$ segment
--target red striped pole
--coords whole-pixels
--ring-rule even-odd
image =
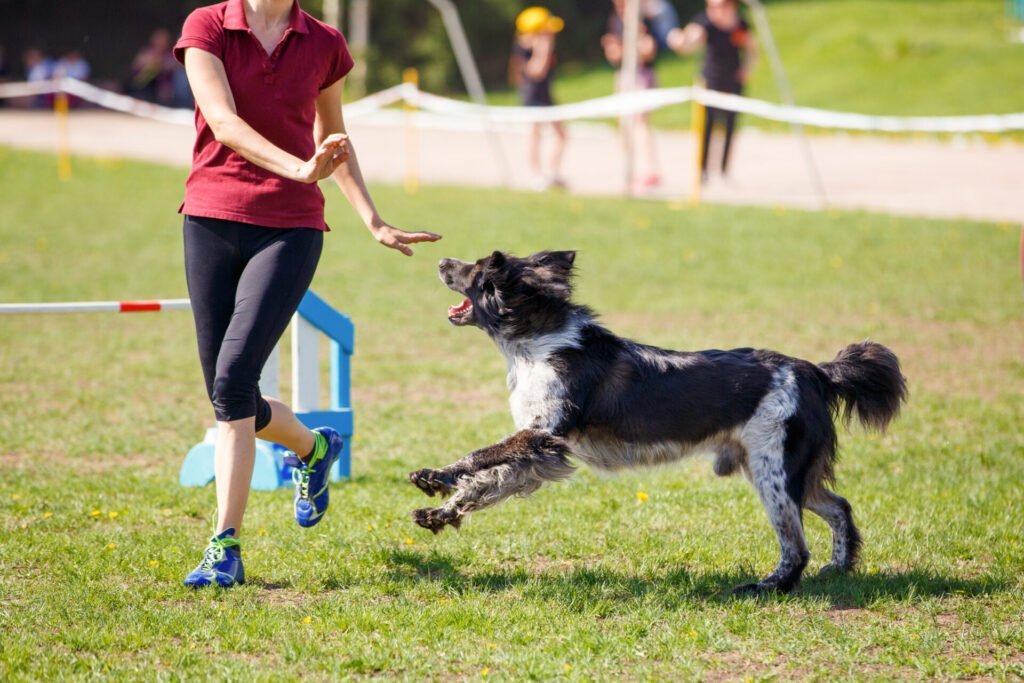
[[[106,312],[122,313],[153,312],[172,310],[190,310],[190,303],[189,299],[167,299],[160,300],[115,301],[97,302],[18,303],[0,304],[0,314],[59,313],[83,313]]]

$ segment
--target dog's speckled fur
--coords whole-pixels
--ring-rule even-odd
[[[766,350],[744,349],[683,352],[664,350],[619,338],[598,323],[592,311],[570,301],[574,252],[542,252],[523,259],[496,252],[474,263],[445,258],[440,264],[441,281],[468,300],[448,313],[453,325],[476,325],[488,333],[507,359],[511,412],[518,431],[500,443],[479,450],[444,468],[414,471],[409,479],[426,494],[449,497],[441,507],[414,511],[414,522],[437,533],[448,525],[458,527],[466,514],[494,505],[514,495],[527,496],[546,482],[562,480],[573,473],[570,456],[593,467],[609,470],[668,463],[702,450],[716,453],[714,471],[722,477],[741,470],[757,490],[780,543],[781,558],[775,570],[761,581],[739,587],[739,592],[788,591],[797,585],[810,556],[801,526],[804,507],[825,519],[833,531],[833,553],[827,571],[849,571],[855,564],[861,542],[848,501],[827,489],[832,482],[837,445],[834,420],[842,403],[846,422],[855,414],[865,426],[881,430],[897,415],[907,392],[897,357],[885,347],[868,341],[844,348],[833,361],[819,365]]]

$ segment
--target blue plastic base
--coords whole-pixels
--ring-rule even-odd
[[[292,486],[291,468],[283,463],[288,451],[277,444],[256,439],[255,463],[251,487],[255,490],[272,490]],[[186,455],[179,474],[179,484],[184,487],[194,487],[205,486],[215,480],[214,455],[217,429],[209,428],[202,442],[192,447]],[[342,452],[332,471],[331,480],[351,477],[351,439],[353,422],[351,411],[321,411],[296,414],[307,427],[329,426],[341,433],[345,440]]]

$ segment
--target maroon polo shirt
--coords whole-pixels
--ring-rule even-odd
[[[217,56],[223,63],[239,117],[275,145],[303,160],[310,158],[315,150],[313,135],[315,100],[320,91],[349,73],[354,63],[341,33],[301,10],[297,1],[293,3],[289,25],[272,54],[268,54],[248,26],[241,0],[231,0],[197,9],[187,17],[173,53],[183,64],[185,48],[198,48]],[[240,154],[217,142],[198,106],[195,113],[196,136],[192,167],[186,183],[185,199],[178,212],[190,215],[231,220],[274,228],[308,227],[327,231],[324,215],[324,198],[316,183],[308,184],[283,178],[244,159]]]

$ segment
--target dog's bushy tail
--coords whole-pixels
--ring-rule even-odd
[[[902,373],[898,358],[891,350],[881,344],[867,341],[843,348],[833,360],[818,365],[831,381],[835,395],[829,402],[832,408],[838,413],[838,399],[843,401],[842,417],[847,426],[855,413],[863,427],[883,431],[898,414],[908,395],[906,380]]]

